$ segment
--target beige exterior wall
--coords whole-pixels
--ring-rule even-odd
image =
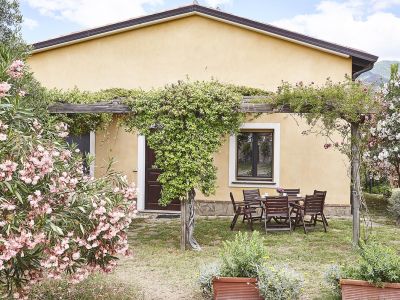
[[[275,90],[282,80],[293,82],[301,81],[323,83],[328,76],[335,81],[342,80],[345,74],[351,74],[351,58],[345,58],[214,20],[198,16],[191,16],[180,19],[34,54],[28,61],[37,78],[47,87],[72,88],[76,86],[81,89],[94,91],[101,89],[114,87],[147,89],[162,86],[188,77],[193,80],[207,80],[215,78],[223,82]],[[324,139],[316,136],[304,136],[300,133],[307,128],[302,120],[296,121],[288,114],[263,115],[252,122],[276,122],[281,124],[281,146],[280,185],[286,187],[300,187],[303,192],[311,192],[315,188],[328,190],[327,202],[333,204],[349,204],[349,179],[344,157],[333,150],[323,150]],[[97,132],[96,137],[96,175],[103,173],[100,168],[106,164],[109,158],[114,157],[116,169],[125,172],[131,179],[136,180],[137,162],[137,135],[128,133],[114,124],[105,132]],[[208,199],[229,200],[229,191],[233,190],[238,198],[242,188],[231,189],[228,185],[228,143],[225,143],[215,157],[215,162],[218,167],[218,185],[217,194]]]

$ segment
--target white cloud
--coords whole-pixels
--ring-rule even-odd
[[[67,0],[27,0],[28,4],[33,8],[38,10],[40,14],[58,19],[67,20],[86,27],[98,26],[118,21],[135,17],[146,13],[143,6],[147,4],[152,5],[162,4],[164,0]]]
[[[30,30],[32,30],[38,26],[39,25],[37,21],[33,19],[25,17],[24,17],[22,26]]]
[[[219,7],[223,5],[228,5],[232,4],[232,0],[206,0],[206,4],[209,6],[214,7]]]
[[[277,26],[299,32],[329,41],[360,49],[377,55],[382,59],[393,59],[400,60],[400,17],[397,16],[390,12],[386,11],[387,8],[400,4],[400,0],[368,0],[364,1],[356,0],[348,0],[343,2],[327,1],[322,1],[317,5],[315,13],[310,14],[298,15],[290,19],[277,20],[271,23]]]

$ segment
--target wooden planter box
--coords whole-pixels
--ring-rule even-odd
[[[341,285],[342,297],[343,300],[354,300],[358,299],[379,300],[391,300],[400,299],[400,283],[384,283],[384,287],[377,287],[367,282],[362,280],[342,279],[340,282]]]
[[[228,277],[219,277],[213,279],[213,283],[214,297],[215,300],[240,300],[261,300],[263,299],[259,294],[256,278],[250,278]]]

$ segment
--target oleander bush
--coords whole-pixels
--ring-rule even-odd
[[[21,60],[6,61],[7,55],[3,55],[0,67],[0,297],[9,297],[19,299],[28,299],[29,292],[33,285],[43,280],[65,278],[74,283],[80,282],[95,271],[110,272],[116,265],[117,255],[129,255],[126,230],[136,211],[136,189],[123,177],[110,171],[105,177],[96,179],[86,174],[83,166],[84,159],[77,149],[68,145],[64,139],[68,134],[68,126],[49,116],[38,115],[36,111],[29,108],[29,97],[25,91],[25,63]],[[7,50],[2,48],[0,52],[4,54]]]

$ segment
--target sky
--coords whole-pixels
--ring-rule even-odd
[[[400,0],[198,0],[199,4],[220,9],[233,14],[305,34],[328,41],[363,50],[378,56],[380,60],[400,60]],[[22,33],[26,41],[31,43],[70,33],[111,23],[193,3],[189,0],[20,0],[21,8],[24,18]]]

